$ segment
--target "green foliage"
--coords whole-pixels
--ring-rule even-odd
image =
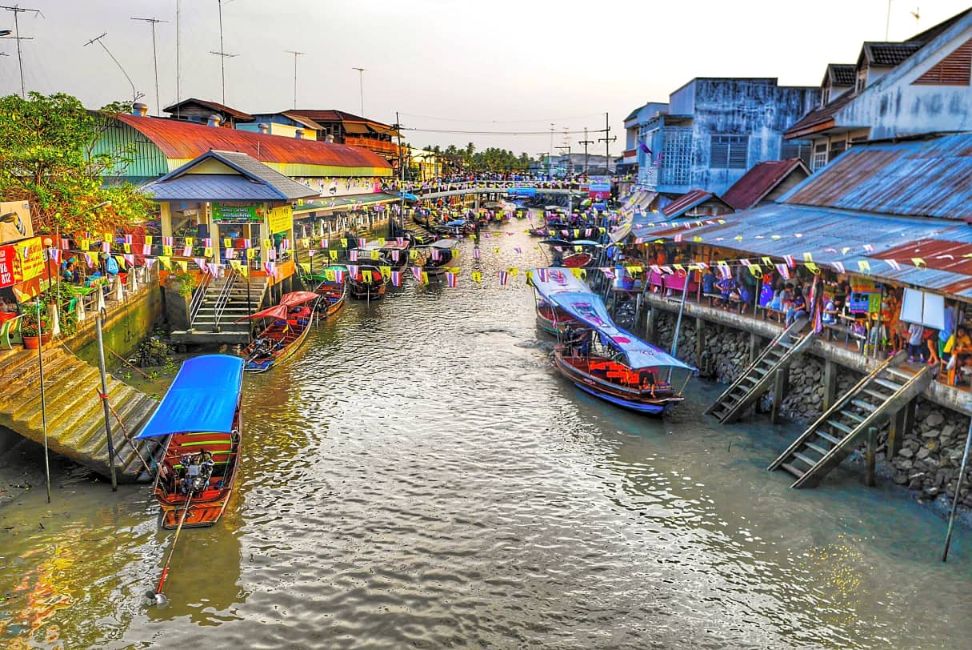
[[[522,172],[528,170],[531,160],[527,153],[521,153],[519,157],[511,151],[499,148],[492,147],[477,152],[474,143],[468,143],[465,148],[460,149],[451,144],[443,150],[438,145],[429,149],[435,153],[443,160],[446,174],[461,172]]]
[[[171,274],[168,280],[179,294],[188,302],[190,299],[196,287],[196,282],[194,276],[189,273],[179,271]]]
[[[27,99],[12,95],[0,98],[0,195],[6,200],[27,200],[31,202],[35,228],[40,232],[53,232],[58,229],[65,233],[113,231],[146,219],[153,209],[153,203],[129,184],[103,186],[102,175],[126,162],[129,152],[92,154],[92,146],[109,124],[108,115],[124,108],[123,104],[109,105],[103,113],[89,112],[75,97],[60,93],[47,96],[32,92]]]

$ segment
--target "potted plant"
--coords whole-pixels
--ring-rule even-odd
[[[21,333],[25,349],[37,349],[41,341],[46,345],[51,339],[49,320],[46,312],[41,312],[39,322],[36,308],[27,307],[21,320]],[[39,336],[41,331],[43,331],[43,337]]]

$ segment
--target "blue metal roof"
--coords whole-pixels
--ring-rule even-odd
[[[873,213],[906,216],[929,216],[961,220],[972,218],[972,132],[917,140],[856,144],[822,170],[810,176],[782,198],[785,203],[838,208]]]
[[[227,355],[205,355],[185,361],[155,413],[137,437],[141,439],[185,432],[211,432],[228,433],[232,431],[242,387],[243,359]]]

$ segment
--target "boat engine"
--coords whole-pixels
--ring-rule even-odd
[[[211,457],[207,454],[188,454],[181,457],[182,464],[185,469],[185,474],[183,478],[183,487],[185,494],[202,492],[208,484],[213,472],[215,464]]]

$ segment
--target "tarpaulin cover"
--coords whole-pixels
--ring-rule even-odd
[[[240,320],[254,320],[266,318],[272,318],[282,320],[286,320],[289,312],[288,306],[282,304],[278,304],[250,315],[242,317]]]
[[[305,291],[298,291],[294,292],[290,292],[283,295],[279,304],[286,307],[293,307],[316,299],[319,297],[317,293]]]
[[[612,320],[601,298],[596,294],[581,280],[572,274],[561,269],[535,269],[532,273],[532,283],[542,298],[564,310],[578,320],[586,324],[599,333],[602,341],[611,345],[622,352],[630,368],[635,369],[651,367],[670,367],[691,370],[695,369],[661,350],[641,340],[616,325]]]
[[[231,433],[242,385],[243,359],[227,355],[205,355],[185,361],[158,408],[137,438],[143,439],[183,432],[202,432]]]

